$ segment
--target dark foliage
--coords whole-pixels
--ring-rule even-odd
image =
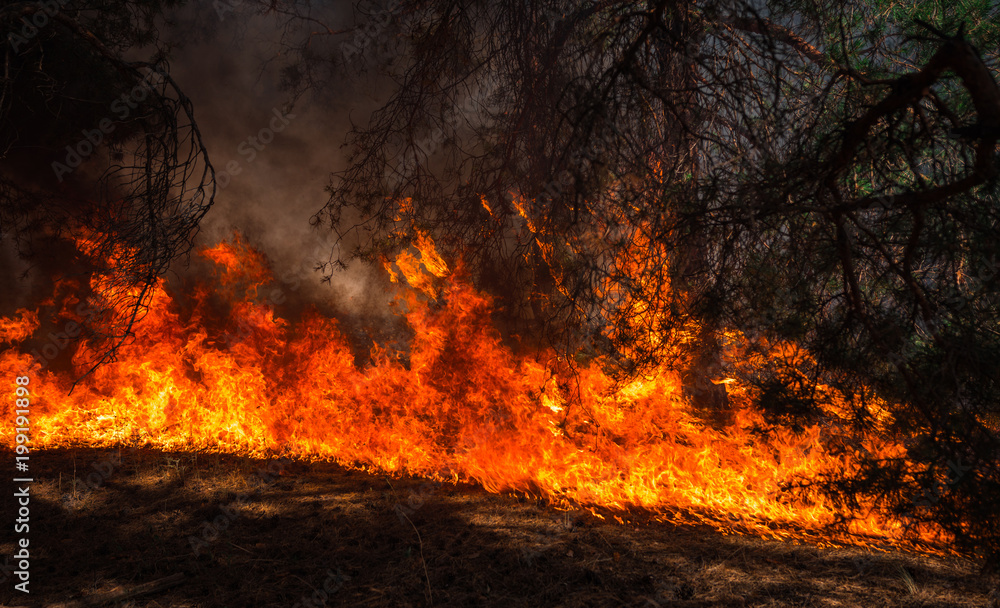
[[[368,15],[382,15],[383,39],[401,41],[396,53],[372,52],[350,60],[396,75],[397,92],[350,136],[351,165],[333,178],[330,202],[315,220],[363,237],[355,256],[375,261],[422,233],[430,233],[449,256],[465,258],[481,285],[499,295],[514,328],[546,337],[569,354],[600,353],[624,379],[680,356],[693,399],[716,410],[726,407],[706,383],[727,366],[718,337],[721,327],[769,342],[793,340],[812,354],[814,369],[743,379],[759,388],[769,420],[796,426],[818,418],[811,395],[820,382],[854,396],[852,413],[826,423],[848,435],[870,432],[877,416],[908,447],[910,464],[862,453],[863,467],[823,484],[838,502],[869,500],[909,521],[935,522],[953,535],[959,548],[995,564],[1000,559],[998,441],[999,377],[997,141],[1000,136],[1000,89],[996,84],[997,13],[976,2],[948,14],[967,21],[929,25],[919,19],[934,14],[933,4],[782,2],[767,3],[634,1],[493,3],[406,0],[369,6]],[[677,350],[678,336],[695,336],[700,347]]]
[[[156,1],[7,2],[0,6],[5,71],[0,86],[0,226],[5,238],[15,239],[20,253],[33,262],[65,247],[57,243],[74,243],[74,259],[59,260],[62,276],[80,284],[79,300],[86,300],[91,310],[81,336],[90,344],[84,369],[92,369],[111,358],[130,334],[133,324],[143,314],[153,288],[172,260],[188,251],[199,222],[214,199],[214,174],[195,122],[192,105],[170,77],[166,61],[159,55],[151,62],[124,61],[123,53],[140,45],[156,45],[156,19],[168,4]]]

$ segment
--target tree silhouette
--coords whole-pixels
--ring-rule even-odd
[[[60,263],[63,275],[83,277],[80,298],[88,301],[90,311],[82,333],[89,346],[83,364],[90,370],[113,357],[118,347],[129,338],[133,324],[144,312],[154,287],[173,259],[189,250],[198,225],[214,200],[214,173],[195,121],[192,104],[169,75],[169,67],[161,53],[149,62],[124,60],[122,55],[139,45],[156,45],[156,17],[175,2],[119,1],[73,2],[54,0],[48,3],[6,2],[0,9],[4,35],[4,73],[0,88],[0,231],[16,241],[20,254],[35,260],[65,241],[73,242],[76,254]]]
[[[464,259],[480,285],[496,293],[514,329],[545,337],[569,355],[599,354],[621,378],[632,378],[668,360],[683,368],[692,401],[725,423],[725,401],[712,381],[728,374],[719,330],[727,328],[764,344],[793,340],[811,353],[813,364],[792,374],[778,364],[767,374],[741,379],[760,390],[762,407],[778,420],[816,420],[849,434],[868,432],[877,407],[884,407],[912,465],[864,454],[862,470],[823,482],[831,496],[845,503],[875,497],[879,507],[911,521],[935,522],[955,536],[959,547],[997,562],[1000,537],[991,508],[1000,500],[997,429],[1000,334],[997,330],[997,143],[1000,132],[1000,90],[996,84],[998,21],[987,5],[962,5],[940,29],[921,20],[936,11],[934,3],[748,2],[596,1],[533,0],[514,4],[404,0],[387,5],[367,4],[368,15],[382,15],[383,37],[403,47],[392,53],[349,53],[352,65],[386,71],[398,80],[394,95],[348,137],[352,163],[334,176],[329,204],[314,218],[344,235],[361,235],[353,256],[375,261],[426,232],[447,255]],[[852,397],[852,411],[835,420],[819,411],[811,396],[819,384],[833,385]],[[917,499],[934,487],[934,501]]]

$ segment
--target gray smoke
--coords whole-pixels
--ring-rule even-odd
[[[238,232],[268,257],[283,297],[277,313],[293,316],[308,304],[341,318],[343,327],[356,337],[367,333],[360,328],[392,326],[385,321],[393,315],[387,281],[379,269],[353,262],[346,271],[333,271],[332,280],[326,284],[316,266],[336,255],[334,235],[328,227],[313,228],[309,219],[325,205],[331,173],[343,167],[346,160],[340,148],[352,121],[363,122],[384,97],[387,85],[376,78],[363,79],[349,73],[323,70],[341,60],[341,47],[351,34],[319,37],[310,42],[319,59],[316,74],[325,74],[316,87],[297,97],[282,84],[301,74],[287,45],[302,42],[304,34],[316,29],[315,23],[302,28],[274,14],[257,12],[254,0],[191,3],[168,15],[159,36],[168,49],[170,73],[194,106],[196,119],[219,181],[215,205],[203,220],[195,246],[210,246]],[[19,260],[13,244],[5,238],[0,246],[0,280],[16,287],[0,292],[0,315],[7,316],[20,307],[32,308],[51,294],[53,269]],[[350,30],[355,19],[350,2],[337,2],[327,9],[312,14],[336,30]],[[168,278],[180,285],[207,269],[194,254],[173,264]],[[130,55],[137,59],[150,59],[152,49],[139,49]],[[346,257],[355,242],[340,243]],[[365,51],[352,45],[352,53]]]
[[[326,203],[330,174],[345,163],[340,148],[352,119],[363,119],[377,102],[358,90],[361,82],[342,77],[325,83],[301,96],[291,106],[292,94],[281,82],[286,73],[288,52],[281,44],[300,41],[302,32],[287,28],[275,16],[254,14],[236,2],[233,11],[219,10],[218,3],[195,3],[174,16],[165,37],[172,45],[171,72],[196,108],[196,117],[218,177],[216,203],[203,222],[197,243],[211,246],[237,231],[269,258],[276,277],[295,286],[293,296],[327,309],[354,315],[389,315],[384,278],[369,267],[355,262],[345,271],[334,271],[331,282],[321,283],[322,273],[313,270],[334,253],[335,237],[328,228],[310,226],[310,218]],[[336,30],[349,29],[354,18],[345,2],[317,16]],[[343,43],[343,36],[329,36],[315,42],[335,51]],[[345,255],[355,243],[342,243]],[[177,274],[184,274],[183,264],[177,264]],[[323,60],[337,60],[336,52]]]

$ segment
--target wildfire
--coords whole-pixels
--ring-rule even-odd
[[[624,511],[644,509],[670,521],[707,523],[723,531],[827,541],[896,545],[904,541],[902,524],[873,516],[836,531],[831,526],[842,514],[818,496],[787,492],[789,483],[854,466],[850,455],[825,449],[825,428],[814,426],[795,431],[768,425],[751,405],[754,393],[731,378],[721,378],[736,412],[732,423],[722,430],[706,425],[688,409],[676,370],[661,368],[655,376],[621,387],[603,372],[598,362],[572,364],[549,352],[518,355],[503,344],[491,321],[491,301],[464,278],[461,266],[449,267],[426,235],[386,267],[398,286],[399,308],[412,334],[406,354],[375,346],[368,364],[360,367],[336,320],[311,312],[293,324],[279,317],[260,294],[271,278],[265,258],[237,238],[200,252],[218,268],[217,285],[201,285],[182,306],[162,282],[156,289],[146,315],[137,323],[135,341],[122,347],[117,360],[99,367],[70,394],[71,376],[42,368],[31,356],[9,347],[0,354],[0,365],[7,377],[26,372],[32,375],[32,444],[41,447],[145,445],[167,450],[220,451],[251,455],[283,454],[305,459],[326,459],[367,470],[475,482],[492,492],[521,491],[547,498],[554,503]],[[0,339],[11,345],[30,336],[39,325],[38,313],[25,310],[0,322]],[[872,436],[865,448],[878,455],[903,456],[903,446]],[[843,397],[828,389],[822,400],[831,413],[841,408]],[[790,360],[805,356],[786,345],[775,345],[773,355]],[[3,444],[14,446],[12,424],[0,425]],[[919,543],[940,541],[930,529],[918,531]],[[760,356],[744,352],[741,365],[761,365]],[[8,421],[13,415],[12,399],[0,405]],[[74,360],[86,360],[86,342],[74,353]],[[740,335],[727,336],[739,355]]]

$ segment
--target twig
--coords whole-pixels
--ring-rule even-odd
[[[183,583],[184,573],[178,573],[167,577],[146,583],[140,584],[130,588],[120,587],[115,588],[110,591],[87,596],[79,600],[46,605],[45,608],[84,608],[90,606],[97,606],[167,589]]]
[[[386,482],[389,486],[393,494],[396,498],[397,502],[400,502],[401,500],[399,496],[396,492],[394,488],[387,477],[385,479]]]
[[[256,555],[251,551],[249,550],[239,546],[231,542],[227,541],[226,540],[227,544],[228,544],[235,548],[239,549],[251,555]]]
[[[310,583],[302,578],[298,576],[293,574],[289,574],[289,576],[298,580],[310,588],[314,591],[316,591],[316,588]]]
[[[607,544],[612,551],[615,551],[615,547],[611,545],[609,541],[604,537],[605,536],[598,531],[596,529],[595,531],[600,538]]]
[[[433,603],[431,587],[427,568],[422,549],[422,540],[416,527],[407,515],[401,510],[397,510],[397,512],[404,517],[413,528],[417,535],[418,539],[420,556],[424,571],[427,585],[429,604]]]

